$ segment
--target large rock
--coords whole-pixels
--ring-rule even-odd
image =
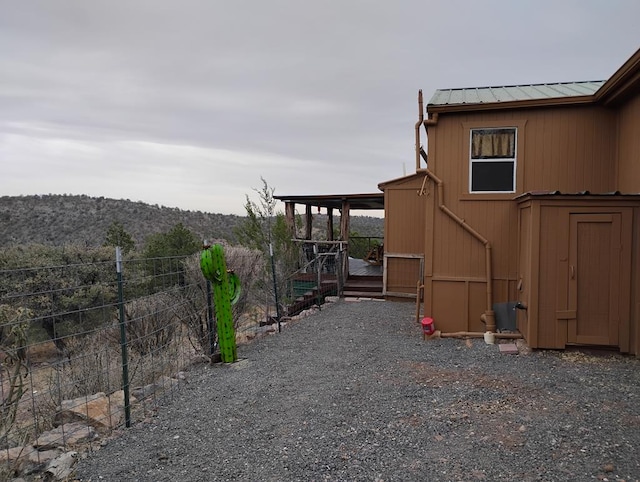
[[[48,480],[57,481],[64,481],[68,480],[72,473],[75,463],[76,465],[78,453],[73,451],[64,453],[49,462],[45,471],[45,476],[48,476]]]
[[[52,460],[60,456],[62,452],[59,450],[53,450],[39,451],[30,445],[22,447],[15,447],[3,450],[0,450],[0,465],[6,465],[11,467],[18,472],[27,475],[41,471]]]
[[[58,426],[69,423],[76,422],[82,422],[93,427],[99,432],[104,433],[124,423],[124,392],[120,390],[108,396],[102,392],[92,395],[71,400],[66,400],[62,402],[54,418],[54,426]],[[135,399],[131,396],[130,403],[132,404]]]
[[[65,424],[59,426],[50,431],[42,433],[32,445],[40,451],[53,449],[59,447],[63,447],[67,448],[85,442],[91,441],[97,436],[96,431],[93,427],[84,422],[74,422]]]

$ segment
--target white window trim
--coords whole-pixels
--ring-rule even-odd
[[[471,194],[507,194],[516,193],[517,189],[517,179],[518,127],[516,126],[494,126],[490,127],[474,127],[469,129],[469,161],[468,192]],[[473,131],[480,130],[500,130],[503,129],[513,129],[515,132],[514,158],[484,159],[472,159],[472,153],[473,145],[472,141]],[[490,162],[505,162],[507,161],[513,161],[513,177],[512,190],[508,191],[473,191],[472,188],[473,176],[472,169],[473,163]]]

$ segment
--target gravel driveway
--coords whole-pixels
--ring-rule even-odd
[[[200,366],[191,371],[187,385],[149,422],[137,425],[78,463],[77,477],[83,481],[186,481],[233,480],[266,481],[297,480],[434,481],[513,480],[517,481],[640,480],[640,360],[615,354],[590,355],[579,352],[537,351],[529,354],[507,355],[482,340],[424,340],[414,320],[414,304],[371,301],[341,302],[324,306],[321,312],[287,325],[282,332],[239,347],[240,362],[232,365]]]

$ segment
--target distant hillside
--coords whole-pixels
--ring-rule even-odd
[[[34,195],[30,196],[0,196],[0,246],[33,243],[56,245],[71,243],[95,246],[103,244],[108,227],[115,221],[120,222],[133,237],[138,247],[143,246],[145,240],[150,234],[169,231],[176,224],[181,223],[203,239],[224,239],[235,243],[234,228],[246,218],[241,216],[189,211],[138,202],[80,195]],[[363,216],[354,216],[351,220],[351,230],[363,236],[383,236],[383,219]],[[326,216],[315,215],[313,226],[324,230]]]

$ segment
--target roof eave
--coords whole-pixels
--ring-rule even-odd
[[[418,172],[389,180],[382,182],[378,184],[378,189],[384,192],[387,188],[393,185],[406,182],[418,177],[424,176],[424,172],[418,170]]]
[[[444,104],[440,105],[434,104],[427,104],[427,113],[461,112],[474,111],[499,110],[522,108],[530,108],[556,106],[577,105],[594,103],[596,99],[595,94],[579,96],[521,100],[498,102],[475,103],[455,104]]]
[[[640,85],[640,49],[634,53],[605,83],[595,94],[596,99],[606,104],[610,104],[615,102],[622,97],[623,97],[633,88]]]

